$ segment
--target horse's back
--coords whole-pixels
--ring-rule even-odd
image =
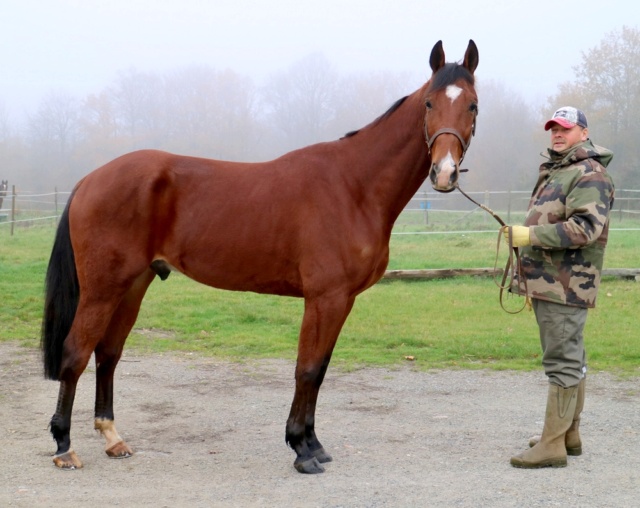
[[[301,214],[298,209],[301,199],[291,199],[296,184],[293,178],[286,181],[266,163],[239,163],[184,156],[153,150],[143,150],[124,155],[91,172],[78,185],[72,202],[70,219],[78,249],[93,250],[84,257],[111,256],[115,259],[125,256],[140,270],[156,260],[163,260],[178,270],[203,283],[223,288],[296,295],[302,293],[298,269]],[[79,238],[93,237],[94,241],[84,241]]]
[[[312,286],[351,284],[358,287],[369,286],[371,266],[379,273],[388,253],[383,238],[376,234],[372,238],[371,218],[357,212],[339,179],[339,173],[329,160],[333,156],[331,144],[291,152],[276,160],[263,163],[241,163],[182,156],[160,151],[146,150],[123,155],[89,174],[78,186],[72,204],[70,219],[72,228],[79,232],[76,236],[95,236],[99,240],[75,242],[79,247],[89,249],[88,257],[111,255],[111,264],[126,256],[132,272],[146,268],[154,261],[162,260],[195,280],[217,288],[300,296]]]

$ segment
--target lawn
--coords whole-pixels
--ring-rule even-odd
[[[463,278],[415,281],[383,280],[359,296],[343,330],[334,354],[334,363],[346,368],[373,365],[394,366],[410,361],[418,368],[480,368],[530,370],[540,368],[540,354],[534,315],[529,310],[513,315],[503,312],[498,301],[498,289],[491,278]],[[156,280],[149,289],[133,332],[126,347],[149,352],[190,351],[237,360],[248,358],[295,358],[298,333],[304,304],[300,299],[221,291],[200,285],[174,272],[167,281]],[[50,226],[19,230],[13,237],[0,228],[0,340],[16,341],[28,347],[38,347],[42,309],[43,281],[54,232]],[[585,333],[591,369],[615,372],[624,375],[640,375],[640,341],[636,337],[637,311],[640,307],[640,287],[637,282],[604,277],[597,308],[591,311]],[[390,269],[471,268],[494,266],[496,233],[393,235]],[[640,268],[640,233],[636,231],[611,231],[606,267],[615,268]],[[505,303],[514,309],[522,305],[522,300],[514,296]]]

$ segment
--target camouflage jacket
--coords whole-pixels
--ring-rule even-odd
[[[530,227],[531,246],[521,248],[523,277],[516,281],[512,290],[520,294],[528,293],[530,297],[567,305],[585,308],[594,307],[598,290],[606,245],[608,239],[609,215],[614,199],[614,184],[605,169],[613,157],[612,152],[587,140],[562,152],[556,152],[548,148],[549,161],[540,166],[538,180],[533,191],[524,225]],[[524,282],[522,278],[526,279],[526,292]]]

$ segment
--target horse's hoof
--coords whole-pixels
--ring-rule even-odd
[[[109,458],[115,458],[119,459],[124,458],[128,458],[132,456],[133,452],[129,446],[123,441],[120,441],[105,451]]]
[[[324,449],[325,448],[320,448],[312,452],[312,457],[316,458],[319,463],[325,463],[330,462],[333,460],[331,455],[327,453]]]
[[[302,461],[297,460],[294,462],[294,466],[297,471],[301,473],[308,474],[316,474],[323,473],[325,470],[320,464],[316,458],[312,456],[312,458]]]
[[[54,456],[53,461],[56,467],[65,470],[73,470],[82,468],[83,464],[74,451],[70,450],[63,454]]]

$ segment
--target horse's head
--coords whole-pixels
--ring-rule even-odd
[[[455,189],[459,177],[460,165],[474,133],[478,111],[478,100],[474,85],[474,73],[479,61],[478,51],[474,42],[470,40],[462,64],[445,63],[445,56],[442,45],[442,41],[438,41],[431,52],[430,65],[433,73],[425,88],[424,100],[425,108],[424,124],[425,140],[430,154],[431,166],[429,172],[429,177],[435,190],[442,192],[449,192]]]

